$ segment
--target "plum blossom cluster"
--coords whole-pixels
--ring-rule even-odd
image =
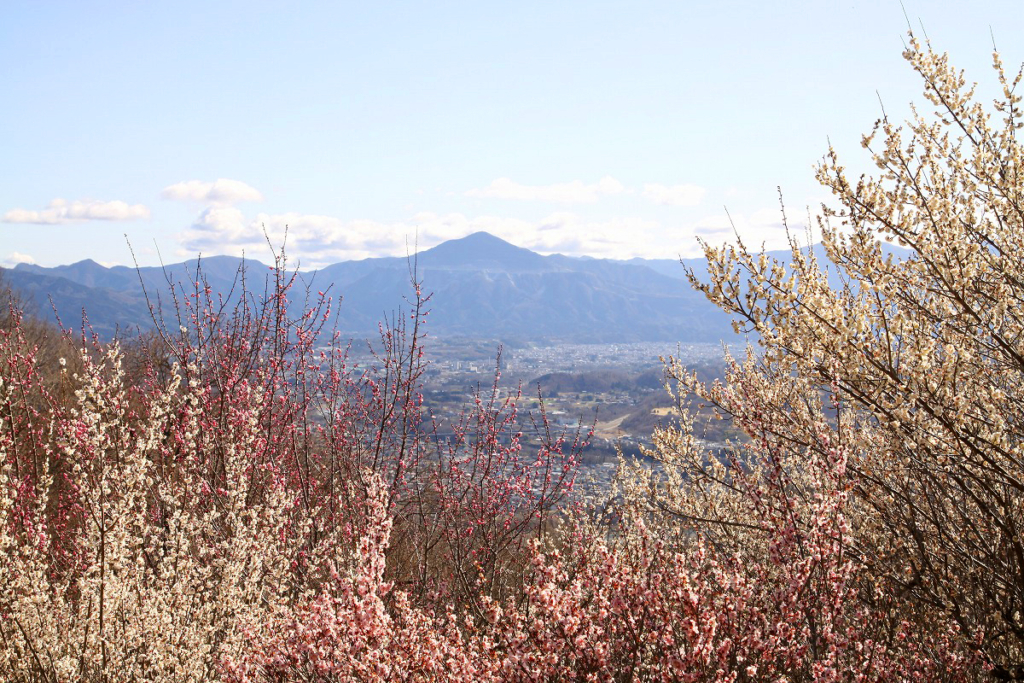
[[[559,505],[571,492],[582,434],[566,440],[543,431],[529,446],[520,441],[511,404],[498,402],[497,388],[470,407],[451,437],[441,440],[425,415],[417,388],[422,366],[422,298],[417,298],[410,318],[382,326],[375,365],[357,370],[348,365],[347,349],[322,332],[329,301],[293,316],[286,297],[293,284],[279,262],[261,296],[242,283],[241,298],[219,300],[200,278],[172,292],[174,318],[153,338],[131,346],[39,339],[13,308],[0,329],[0,580],[0,668],[10,680],[222,680],[229,663],[272,634],[275,623],[321,600],[340,599],[344,582],[359,577],[399,582],[420,608],[471,610],[486,597],[503,598],[521,592],[523,559],[516,555],[529,539],[545,534]],[[54,344],[70,354],[45,365]]]
[[[992,60],[1001,93],[990,110],[977,100],[963,73],[911,34],[905,57],[922,78],[926,103],[903,127],[883,117],[863,142],[873,157],[879,175],[852,180],[832,149],[818,168],[818,178],[838,202],[819,222],[824,253],[794,247],[787,265],[738,247],[707,249],[709,280],[690,279],[736,320],[737,328],[755,332],[764,351],[735,367],[728,386],[703,386],[676,364],[671,374],[737,421],[761,444],[775,444],[794,453],[778,470],[800,490],[807,452],[824,459],[841,447],[847,454],[850,552],[871,579],[871,587],[892,597],[894,610],[932,633],[944,623],[955,623],[965,644],[995,680],[1024,679],[1024,585],[1020,581],[1024,546],[1022,540],[1024,340],[1024,213],[1019,132],[1024,125],[1017,89],[1023,74],[1007,75],[997,52]],[[743,523],[745,513],[723,490],[732,483],[723,472],[689,457],[681,459],[716,491],[708,504],[722,539],[728,522]],[[693,521],[701,514],[696,501],[665,499]]]

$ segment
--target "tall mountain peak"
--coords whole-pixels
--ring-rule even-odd
[[[418,257],[418,263],[424,266],[454,268],[473,267],[496,268],[516,270],[550,270],[554,267],[546,258],[527,249],[516,246],[485,231],[478,231],[462,238],[450,240],[420,253]]]

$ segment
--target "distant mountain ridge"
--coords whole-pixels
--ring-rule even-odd
[[[674,261],[633,259],[624,261],[537,254],[482,231],[419,252],[412,259],[425,292],[431,293],[429,334],[527,341],[612,342],[652,341],[713,342],[734,337],[728,318],[685,282],[684,265]],[[169,306],[169,283],[194,283],[198,263],[211,289],[227,296],[241,267],[246,266],[250,288],[262,290],[268,267],[257,261],[217,255],[160,267],[131,268],[120,266],[108,268],[90,260],[49,268],[24,263],[4,272],[4,279],[21,295],[31,313],[53,320],[55,310],[66,327],[77,327],[84,309],[95,332],[108,339],[119,329],[152,327],[150,306],[162,306],[166,316]],[[299,271],[300,281],[313,292],[330,290],[336,301],[340,296],[339,329],[354,336],[374,331],[379,321],[406,306],[405,299],[410,293],[410,260],[403,257],[387,257],[337,263],[314,271]],[[685,264],[700,267],[703,259],[690,259]],[[292,299],[304,298],[296,291]]]

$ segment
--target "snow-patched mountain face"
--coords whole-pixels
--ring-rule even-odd
[[[727,318],[679,278],[684,274],[681,264],[674,278],[666,261],[653,263],[662,273],[640,261],[621,261],[541,255],[481,231],[422,251],[410,258],[378,258],[338,263],[315,271],[300,272],[300,280],[314,292],[326,291],[338,301],[339,328],[355,334],[375,330],[379,320],[407,307],[406,298],[411,292],[410,271],[415,270],[425,292],[431,293],[429,330],[432,335],[456,335],[524,340],[558,339],[582,342],[652,341],[717,341],[733,334]],[[84,306],[95,329],[105,335],[118,326],[152,326],[143,286],[151,301],[159,294],[166,307],[168,280],[187,284],[195,280],[196,261],[159,268],[107,268],[90,260],[54,268],[22,265],[5,273],[6,279],[41,316],[52,318],[51,297],[65,325],[76,324]],[[243,261],[230,257],[203,258],[202,268],[213,290],[227,294]],[[248,260],[248,286],[261,292],[268,269],[262,264]],[[303,301],[303,294],[295,291],[294,301]]]

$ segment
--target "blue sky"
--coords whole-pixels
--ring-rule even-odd
[[[263,226],[275,242],[289,225],[288,252],[305,267],[377,255],[401,255],[416,239],[421,248],[482,229],[538,251],[620,258],[693,256],[699,251],[695,235],[724,240],[727,208],[743,238],[772,247],[782,243],[776,187],[781,185],[793,224],[829,198],[814,182],[813,168],[832,142],[853,172],[871,170],[858,142],[880,113],[879,96],[891,117],[906,115],[908,101],[920,101],[918,80],[901,58],[907,24],[899,2],[425,2],[64,2],[8,0],[0,5],[0,134],[4,173],[0,189],[0,266],[25,261],[54,265],[89,258],[108,264],[131,262],[126,235],[143,265],[217,253],[268,257]],[[1009,68],[1023,61],[1024,8],[1017,2],[904,2],[908,16],[974,80],[991,87],[991,30]]]

